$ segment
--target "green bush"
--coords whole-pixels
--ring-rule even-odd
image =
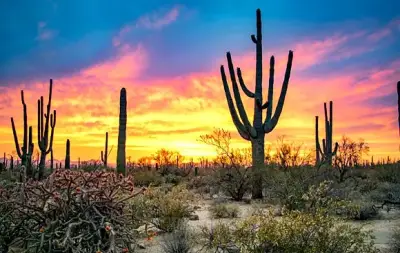
[[[209,212],[211,217],[215,219],[228,218],[237,218],[239,215],[239,209],[237,205],[221,204],[214,204],[209,207]]]
[[[188,225],[184,223],[180,226],[173,232],[164,236],[161,245],[162,248],[165,253],[187,253],[191,252],[192,243],[192,235],[187,226]]]
[[[218,224],[210,229],[203,227],[202,232],[202,242],[214,248],[225,249],[235,247],[244,253],[261,253],[268,252],[291,253],[317,253],[324,252],[347,253],[374,253],[379,252],[374,247],[373,237],[370,231],[364,232],[359,228],[348,225],[341,224],[339,220],[319,211],[316,213],[304,213],[297,211],[289,211],[279,220],[275,219],[271,213],[263,215],[250,216],[242,221],[238,222],[232,227],[222,224]]]
[[[389,243],[391,252],[396,253],[400,253],[400,227],[395,227],[392,232],[392,234]]]
[[[148,188],[144,194],[132,200],[131,205],[134,214],[132,217],[137,224],[152,224],[159,229],[167,232],[171,232],[178,228],[186,217],[190,216],[192,212],[190,203],[195,197],[183,186],[175,186],[169,192],[161,188]]]
[[[135,185],[140,186],[144,186],[146,187],[151,185],[154,186],[160,186],[164,181],[163,177],[157,172],[155,171],[139,171],[132,174],[135,180]]]

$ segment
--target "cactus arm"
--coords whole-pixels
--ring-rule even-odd
[[[322,140],[323,146],[323,150],[324,156],[328,155],[327,150],[327,143],[325,139]]]
[[[48,100],[47,107],[46,119],[44,127],[44,151],[48,145],[49,137],[48,139],[49,125],[49,118],[51,107],[52,92],[52,88],[53,82],[51,78],[50,81],[49,96]],[[42,105],[43,107],[43,103],[42,101]]]
[[[337,141],[335,144],[334,152],[333,150],[332,156],[335,156],[337,153],[339,145]]]
[[[332,151],[333,139],[333,103],[331,100],[329,103],[329,110],[330,108],[329,112],[330,116],[329,114],[329,121],[330,137],[330,146],[329,144],[330,154],[331,152],[332,156],[334,156],[332,152],[333,150]]]
[[[273,93],[274,75],[274,71],[275,61],[274,56],[271,56],[270,61],[270,69],[269,78],[268,97],[269,105],[267,110],[266,121],[267,121],[271,120],[272,116],[273,108],[272,109],[273,103]]]
[[[33,138],[32,130],[32,126],[29,126],[29,149],[27,155],[31,156],[33,153],[34,149],[34,145],[32,140]]]
[[[243,91],[248,97],[253,98],[254,98],[255,94],[248,89],[245,84],[242,76],[241,69],[239,68],[237,68],[237,73],[239,81],[239,83]]]
[[[235,73],[232,60],[230,53],[228,51],[227,56],[228,66],[232,83],[232,86],[233,92],[240,118],[241,118],[243,123],[245,127],[254,139],[257,135],[256,130],[252,127],[250,123],[246,112],[243,104],[238,86],[235,75]]]
[[[24,100],[24,93],[22,89],[21,92],[21,101],[23,105],[23,118],[24,122],[23,135],[23,145],[22,149],[23,149],[22,153],[26,153],[28,150],[28,124],[27,113],[27,109],[26,104]]]
[[[233,101],[229,88],[224,69],[224,68],[221,64],[220,71],[225,93],[228,105],[229,110],[234,124],[236,127],[241,137],[246,140],[250,140],[250,136],[246,129],[242,123],[239,118],[235,107]]]
[[[293,58],[293,52],[289,50],[288,60],[284,79],[281,92],[280,95],[276,109],[276,110],[273,116],[270,121],[266,120],[264,123],[264,131],[267,133],[271,132],[276,126],[282,111],[288,87],[290,77]]]
[[[44,136],[44,120],[43,116],[44,112],[44,105],[43,96],[41,96],[40,101],[40,105],[41,109],[40,114],[41,118],[40,116],[40,138],[42,139]]]
[[[41,111],[40,105],[40,101],[38,98],[37,105],[37,119],[38,123],[37,132],[37,137],[39,148],[41,144],[40,139],[41,141],[41,123],[40,119]]]
[[[54,109],[53,114],[50,115],[50,122],[51,130],[50,141],[48,146],[48,150],[46,151],[46,155],[50,153],[52,149],[54,135],[54,131],[56,123],[56,109],[55,111]]]
[[[20,159],[22,159],[22,155],[18,139],[14,122],[13,117],[11,117],[12,131],[13,131],[14,141],[16,149],[16,151]]]

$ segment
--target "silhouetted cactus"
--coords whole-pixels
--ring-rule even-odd
[[[397,84],[397,88],[398,102],[398,119],[399,133],[399,137],[400,135],[400,80]]]
[[[70,169],[70,141],[71,140],[67,139],[66,146],[66,150],[65,165],[65,169]],[[60,167],[61,169],[61,165],[60,163]]]
[[[338,144],[336,141],[334,149],[332,148],[333,142],[332,138],[333,134],[333,103],[334,102],[330,101],[329,108],[329,119],[328,116],[327,109],[327,105],[328,104],[324,103],[325,123],[325,139],[322,140],[323,146],[322,150],[319,141],[319,135],[318,116],[315,116],[315,131],[316,151],[316,166],[320,165],[323,163],[330,165],[332,165],[332,159],[336,154],[338,148]]]
[[[13,171],[14,167],[13,168],[14,164],[14,160],[12,155],[10,158],[10,171]]]
[[[108,153],[108,132],[106,132],[105,147],[104,153],[102,150],[101,153],[101,160],[103,163],[105,167],[107,167]]]
[[[40,181],[43,177],[45,168],[46,159],[46,155],[50,153],[52,149],[54,133],[54,130],[56,122],[56,110],[53,111],[53,114],[50,114],[51,106],[52,92],[52,88],[53,82],[50,78],[50,83],[48,103],[46,109],[46,113],[44,113],[44,105],[43,96],[37,101],[38,111],[38,127],[37,131],[38,139],[38,144],[41,154],[40,156],[39,171],[38,177]],[[49,124],[51,128],[50,140],[49,137]],[[45,122],[44,120],[45,117]]]
[[[52,173],[54,169],[54,162],[53,149],[51,149],[50,154],[50,169]]]
[[[18,156],[21,160],[21,165],[25,166],[26,170],[26,173],[28,177],[32,177],[33,176],[31,163],[31,159],[34,147],[34,145],[32,141],[32,128],[30,125],[29,129],[29,133],[28,131],[28,127],[27,108],[26,104],[24,100],[24,93],[22,89],[21,92],[21,100],[23,107],[23,144],[21,149],[19,144],[14,121],[12,116],[11,119],[12,129],[13,133],[14,141],[16,147],[16,151]]]
[[[251,35],[251,39],[256,45],[256,72],[255,93],[251,92],[246,86],[243,80],[240,68],[237,68],[237,74],[241,88],[247,96],[254,99],[254,117],[252,126],[249,120],[242,101],[230,52],[227,52],[227,56],[228,66],[232,83],[233,93],[239,115],[236,110],[230,91],[224,69],[224,66],[221,66],[220,70],[226,97],[230,113],[233,121],[241,137],[246,140],[251,142],[252,146],[252,166],[253,170],[252,199],[262,198],[262,176],[260,173],[264,166],[265,149],[264,144],[265,134],[271,132],[276,126],[282,111],[289,82],[293,58],[293,52],[289,51],[287,66],[281,92],[274,115],[273,114],[273,96],[274,74],[275,58],[271,55],[270,62],[268,100],[263,105],[262,80],[262,31],[261,12],[258,8],[256,12],[257,19],[256,23],[257,31],[257,35]],[[263,110],[267,110],[264,122],[262,114]]]
[[[118,140],[117,157],[117,172],[118,174],[123,173],[121,174],[125,175],[126,169],[126,135],[127,113],[127,106],[126,89],[122,88],[120,92],[120,103],[119,124]]]

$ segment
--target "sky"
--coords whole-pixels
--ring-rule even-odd
[[[269,57],[274,54],[276,61],[274,96],[274,108],[280,92],[289,49],[294,51],[293,67],[285,103],[279,122],[274,131],[266,136],[266,143],[273,145],[279,136],[310,149],[314,148],[315,115],[320,115],[320,133],[323,133],[323,103],[333,100],[334,128],[333,139],[338,142],[343,134],[355,140],[362,138],[370,145],[370,155],[377,157],[399,157],[399,139],[397,125],[397,106],[396,84],[400,79],[400,1],[394,0],[377,1],[347,0],[308,1],[288,0],[274,1],[250,0],[246,1],[226,0],[179,1],[165,0],[130,1],[126,0],[16,0],[0,2],[0,35],[2,42],[0,49],[0,153],[15,154],[10,117],[14,118],[21,144],[23,120],[20,90],[24,90],[28,113],[28,124],[33,126],[34,143],[37,143],[37,99],[44,95],[46,106],[50,77],[53,81],[52,109],[58,110],[53,148],[55,159],[64,159],[66,139],[71,139],[71,160],[99,159],[104,146],[105,132],[109,132],[109,147],[114,146],[108,161],[115,163],[118,133],[119,93],[121,88],[126,87],[128,100],[127,143],[127,156],[134,160],[149,155],[162,148],[178,151],[186,157],[214,156],[214,149],[198,141],[200,135],[211,133],[215,127],[230,130],[234,147],[249,147],[250,143],[240,138],[231,120],[219,71],[220,65],[226,65],[226,52],[231,52],[235,67],[240,67],[247,86],[253,91],[255,79],[255,46],[250,37],[256,30],[256,9],[261,8],[263,27],[264,80],[264,98],[267,97]],[[251,120],[253,113],[253,101],[246,97],[245,105]]]

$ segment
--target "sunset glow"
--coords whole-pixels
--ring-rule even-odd
[[[37,99],[44,95],[46,106],[50,79],[54,81],[52,108],[58,111],[53,145],[55,159],[64,160],[66,138],[71,140],[71,161],[100,159],[100,153],[104,148],[105,132],[109,132],[109,147],[113,147],[109,160],[111,164],[115,164],[118,133],[119,93],[122,87],[126,87],[128,100],[127,145],[127,157],[134,159],[149,155],[162,148],[179,151],[185,157],[215,156],[214,149],[198,141],[200,135],[209,133],[216,127],[231,131],[235,147],[249,147],[250,143],[242,140],[231,120],[224,93],[219,70],[221,64],[226,65],[226,51],[231,52],[235,67],[240,67],[247,86],[253,90],[255,77],[255,48],[249,37],[255,32],[255,9],[261,8],[264,27],[264,98],[267,97],[269,57],[274,54],[276,62],[274,97],[274,107],[280,94],[289,49],[294,51],[293,69],[283,112],[275,130],[266,136],[266,144],[274,144],[278,136],[285,135],[285,139],[314,148],[314,124],[316,114],[323,120],[323,102],[333,101],[334,141],[339,141],[343,134],[355,140],[362,138],[369,143],[373,157],[400,157],[398,129],[396,84],[400,79],[400,16],[394,16],[394,11],[380,16],[367,6],[362,15],[341,13],[335,8],[317,10],[331,17],[338,11],[337,18],[317,20],[317,14],[304,13],[306,8],[290,8],[289,12],[279,18],[283,7],[277,2],[253,1],[239,10],[232,7],[225,9],[206,0],[203,5],[162,5],[150,3],[129,13],[136,5],[128,1],[112,3],[101,1],[79,6],[78,1],[39,1],[50,14],[41,13],[15,23],[14,32],[0,27],[0,33],[9,36],[0,58],[0,152],[15,153],[10,117],[14,118],[21,143],[23,120],[20,90],[24,90],[29,123],[34,129],[34,142],[36,147]],[[253,100],[243,96],[250,120],[253,115]],[[0,11],[12,13],[0,19],[6,19],[19,12],[15,5]],[[352,11],[357,12],[357,6],[348,6]],[[32,29],[22,37],[23,29]],[[320,122],[320,133],[325,130]],[[111,12],[104,18],[107,9]]]

